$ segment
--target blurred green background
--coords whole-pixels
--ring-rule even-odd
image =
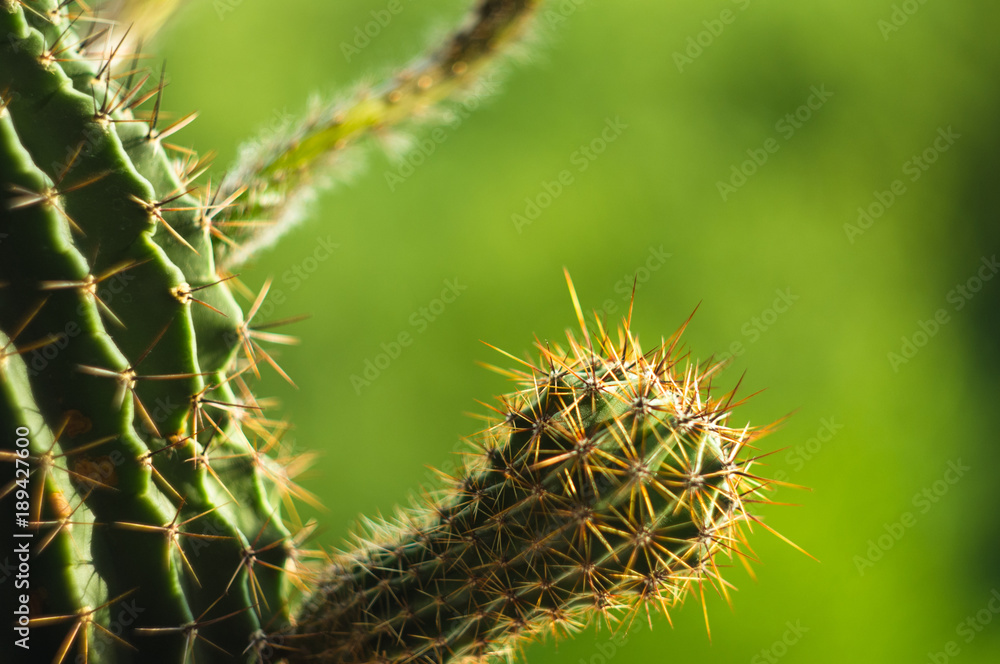
[[[776,450],[766,471],[812,490],[781,489],[773,498],[798,505],[760,508],[767,522],[819,558],[816,563],[759,528],[752,542],[760,558],[754,581],[738,564],[731,571],[733,608],[710,596],[711,641],[695,601],[649,628],[637,624],[626,644],[609,648],[607,630],[528,648],[527,662],[645,662],[996,662],[1000,653],[1000,521],[997,495],[1000,280],[994,258],[999,252],[1000,4],[970,1],[552,1],[527,60],[510,68],[502,90],[473,114],[445,128],[447,138],[393,189],[384,175],[400,166],[376,148],[348,184],[320,195],[309,221],[241,271],[251,288],[274,276],[269,320],[310,313],[293,331],[304,341],[280,356],[298,391],[270,372],[258,392],[279,397],[298,446],[322,452],[302,482],[326,504],[318,544],[336,546],[358,514],[388,513],[480,425],[465,415],[508,387],[476,362],[508,363],[479,339],[520,355],[538,339],[558,339],[574,319],[561,268],[569,267],[585,308],[624,309],[626,286],[639,279],[634,326],[649,347],[699,308],[685,337],[695,358],[734,351],[726,389],[746,371],[741,394],[765,390],[736,412],[732,423],[766,423],[795,412],[763,445]],[[407,60],[461,16],[467,4],[458,0],[402,0],[403,10],[348,61],[343,50],[387,0],[292,1],[193,1],[161,42],[170,81],[164,106],[202,114],[177,142],[219,151],[219,169],[231,162],[242,139],[287,113],[298,113],[311,93],[333,94]],[[367,387],[351,383],[401,331],[415,338]],[[608,121],[628,125],[584,171],[579,150],[598,138]],[[532,223],[517,227],[511,216],[526,212],[526,198],[550,203]],[[539,197],[564,169],[574,178],[551,202]],[[442,312],[436,303],[449,279],[465,288]],[[340,245],[326,261],[312,260],[320,238]]]

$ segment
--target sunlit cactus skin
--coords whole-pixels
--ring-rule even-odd
[[[519,389],[499,402],[497,422],[475,437],[463,470],[389,522],[367,522],[357,540],[332,556],[314,555],[306,548],[312,527],[299,519],[295,502],[311,498],[293,482],[298,461],[284,445],[287,423],[269,418],[247,383],[266,364],[285,376],[264,345],[292,341],[255,320],[268,288],[239,304],[232,270],[303,217],[308,199],[366,134],[430,121],[424,110],[463,95],[526,35],[536,0],[479,0],[454,34],[380,85],[366,88],[252,143],[223,177],[207,180],[208,161],[170,144],[194,114],[166,123],[160,116],[164,74],[146,69],[130,47],[158,28],[158,20],[139,21],[135,33],[103,32],[88,6],[44,0],[0,0],[0,452],[4,519],[21,511],[28,525],[14,528],[30,542],[31,587],[14,593],[10,575],[0,582],[3,616],[28,615],[30,650],[3,642],[13,661],[62,663],[403,662],[483,661],[515,652],[527,638],[571,632],[596,619],[628,622],[638,611],[667,610],[696,587],[726,592],[715,555],[743,556],[743,526],[758,520],[744,509],[769,483],[752,475],[750,445],[764,430],[727,427],[731,398],[711,396],[710,383],[718,365],[688,365],[674,338],[644,355],[626,322],[615,340],[600,325],[588,331],[574,296],[581,332],[563,349],[542,345],[537,363],[508,371]],[[162,17],[179,2],[146,0],[160,8],[147,17]]]

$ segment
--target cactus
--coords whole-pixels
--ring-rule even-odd
[[[315,112],[247,149],[220,184],[196,183],[208,163],[166,141],[194,116],[164,126],[159,116],[163,78],[139,67],[124,35],[100,27],[85,5],[48,0],[0,0],[0,424],[4,465],[3,505],[25,574],[3,580],[3,615],[13,618],[15,662],[408,662],[481,661],[512,653],[531,636],[569,633],[596,619],[627,622],[641,611],[667,610],[707,584],[726,594],[716,555],[747,556],[743,526],[760,521],[745,509],[771,483],[751,473],[750,444],[768,429],[729,428],[732,394],[715,398],[709,391],[719,364],[693,366],[679,350],[677,335],[645,354],[625,319],[615,338],[599,319],[589,329],[573,292],[580,329],[563,348],[541,344],[537,361],[506,372],[519,388],[499,401],[496,421],[476,436],[462,469],[391,519],[368,521],[354,542],[331,556],[312,556],[304,547],[311,529],[299,521],[294,502],[309,497],[293,482],[295,463],[282,442],[286,424],[268,418],[247,384],[263,363],[277,367],[261,343],[283,338],[253,323],[262,295],[245,314],[231,292],[231,270],[302,217],[311,193],[368,131],[419,122],[422,110],[464,93],[523,34],[538,3],[532,0],[480,0],[465,23],[445,44],[383,84]]]

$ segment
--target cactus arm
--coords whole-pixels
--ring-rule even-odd
[[[748,473],[752,461],[737,458],[756,434],[725,426],[729,403],[707,397],[707,383],[717,367],[680,369],[668,346],[646,355],[626,331],[623,343],[600,337],[598,354],[571,341],[570,353],[542,346],[539,367],[521,375],[522,390],[504,402],[505,418],[484,434],[477,456],[441,496],[401,515],[395,523],[376,524],[357,547],[336,557],[298,621],[303,646],[292,662],[340,662],[481,661],[512,653],[525,639],[544,633],[569,631],[599,615],[609,617],[616,611],[664,610],[682,601],[692,585],[717,583],[714,556],[721,551],[740,556],[742,522],[748,518],[741,502],[764,487]]]
[[[421,112],[469,88],[521,34],[539,3],[535,0],[480,0],[466,24],[449,38],[445,46],[412,64],[387,82],[363,91],[350,101],[325,108],[283,132],[246,149],[220,190],[218,200],[228,203],[218,218],[237,247],[222,243],[215,245],[220,263],[228,269],[240,263],[256,250],[270,243],[298,219],[300,198],[322,182],[318,182],[347,149],[367,134],[395,126],[418,117]]]

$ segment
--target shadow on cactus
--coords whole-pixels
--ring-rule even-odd
[[[639,614],[667,610],[706,586],[728,595],[716,557],[749,558],[743,529],[761,521],[746,510],[771,483],[752,474],[751,444],[765,430],[727,426],[734,395],[710,395],[717,364],[694,366],[677,349],[678,335],[645,353],[625,322],[614,336],[599,318],[589,331],[573,292],[580,332],[563,347],[539,344],[536,362],[513,359],[516,391],[500,399],[495,421],[475,436],[462,470],[389,521],[371,521],[344,551],[320,557],[303,549],[311,529],[300,521],[294,503],[309,496],[292,481],[296,464],[281,441],[288,426],[265,415],[247,382],[263,363],[278,368],[264,346],[290,340],[253,321],[260,297],[245,315],[231,292],[237,265],[297,221],[317,183],[372,130],[427,121],[425,110],[466,93],[523,34],[538,3],[530,0],[482,0],[444,45],[387,80],[252,145],[218,185],[202,177],[210,164],[169,141],[193,116],[166,125],[159,116],[164,77],[142,67],[131,49],[158,21],[139,21],[131,34],[81,3],[0,0],[0,428],[3,438],[3,519],[12,518],[17,568],[1,580],[4,616],[14,616],[14,640],[4,643],[16,662],[471,662],[511,656],[527,639],[571,633],[598,619],[627,626]]]

